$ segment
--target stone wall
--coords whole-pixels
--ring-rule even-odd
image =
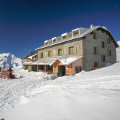
[[[114,44],[111,40],[111,44],[110,42],[109,44],[107,38],[108,40],[109,36],[108,32],[104,31],[100,29],[98,30],[93,31],[96,33],[97,33],[97,39],[93,39],[93,34],[88,34],[84,40],[83,41],[83,52],[84,50],[83,54],[84,58],[83,59],[84,70],[87,71],[93,68],[94,68],[94,63],[96,62],[98,63],[98,67],[105,67],[108,63],[112,64],[116,62],[116,49]],[[97,53],[98,52],[95,56],[93,48],[96,47],[98,48],[98,49]],[[104,63],[101,59],[101,55],[105,55],[105,61]],[[105,44],[105,48],[102,48],[101,43],[103,40]],[[111,50],[111,56],[108,55],[108,50]]]
[[[56,45],[49,47],[39,50],[38,51],[38,60],[42,59],[40,55],[43,51],[44,56],[43,54],[44,58],[48,57],[47,53],[48,55],[48,51],[52,51],[52,56],[50,57],[54,57],[58,56],[58,52],[57,54],[58,49],[62,49],[62,54],[63,52],[62,56],[68,57],[69,55],[69,57],[74,56],[83,56],[82,39],[81,41],[79,37],[79,39],[75,39],[71,41],[67,41],[67,42]],[[68,48],[72,46],[75,46],[76,48],[76,53],[70,55],[68,52]]]

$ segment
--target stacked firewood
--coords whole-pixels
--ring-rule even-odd
[[[0,78],[3,79],[8,79],[9,78],[8,75],[8,70],[2,70],[0,73]]]

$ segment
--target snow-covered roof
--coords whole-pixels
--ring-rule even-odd
[[[72,31],[76,31],[80,29],[81,28],[75,28],[77,29],[73,29]]]
[[[37,54],[34,54],[28,57],[29,58],[31,59],[37,55],[39,53],[35,53]]]
[[[65,33],[60,36],[66,36],[68,34],[66,33]]]
[[[44,46],[42,46],[36,49],[37,50],[52,46],[57,44],[64,43],[64,42],[73,40],[77,38],[81,38],[94,31],[94,30],[98,30],[96,29],[101,28],[105,30],[110,33],[110,34],[113,39],[113,41],[116,47],[118,47],[118,45],[114,38],[109,30],[107,30],[107,28],[103,26],[94,26],[91,28],[79,28],[80,32],[81,33],[77,36],[72,36],[72,32],[70,33],[65,33],[61,35],[69,34],[68,35],[68,37],[64,40],[60,39],[60,37],[57,37],[57,41],[55,43],[51,42],[51,39],[47,41],[49,41],[49,44]]]
[[[56,59],[57,58],[45,58],[41,59],[42,60],[31,62],[33,61],[29,62],[25,62],[22,64],[27,65],[52,65]]]
[[[79,57],[72,57],[64,58],[60,60],[62,63],[62,64],[67,65],[68,65],[76,61],[81,58],[83,57],[81,56]]]
[[[68,65],[76,61],[77,61],[77,60],[82,58],[82,56],[78,56],[76,57],[58,57],[48,58],[44,58],[38,61],[31,62],[33,61],[29,62],[24,62],[23,65],[51,65],[49,66],[53,65],[53,63],[57,60],[59,60],[62,64],[67,65]]]

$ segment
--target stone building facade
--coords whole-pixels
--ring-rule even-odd
[[[26,56],[23,60],[23,67],[24,69],[28,69],[29,67],[29,71],[43,71],[49,73],[51,73],[57,76],[69,75],[70,74],[75,74],[83,70],[87,71],[91,70],[95,68],[101,68],[111,64],[114,64],[116,61],[116,47],[118,47],[118,45],[111,33],[111,32],[106,29],[105,27],[97,26],[92,26],[89,28],[78,28],[69,33],[65,33],[58,37],[55,37],[51,39],[44,42],[44,46],[42,46],[36,49],[37,51],[37,59],[33,60],[34,59],[34,55],[27,57]]]

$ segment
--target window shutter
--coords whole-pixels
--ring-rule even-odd
[[[77,46],[74,46],[74,52],[76,55],[77,51]]]
[[[53,56],[53,49],[51,52],[51,56]]]
[[[64,47],[62,50],[62,55],[64,55]]]
[[[67,54],[69,54],[69,48],[65,49],[67,50]]]
[[[58,50],[56,50],[56,56],[58,56]]]
[[[48,56],[48,50],[47,52],[47,58]]]

